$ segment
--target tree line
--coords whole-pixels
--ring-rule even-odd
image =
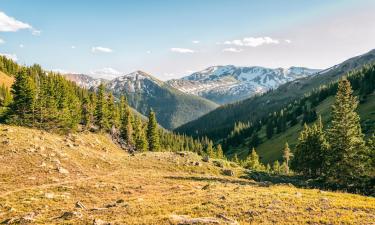
[[[202,155],[217,155],[217,146],[213,146],[212,141],[204,137],[195,139],[185,135],[181,135],[168,131],[159,126],[154,112],[150,108],[147,119],[130,107],[125,96],[116,99],[112,93],[108,93],[102,83],[95,91],[89,91],[78,86],[73,82],[67,80],[61,75],[57,73],[44,71],[38,64],[28,67],[19,65],[1,56],[0,66],[5,73],[9,73],[16,78],[10,90],[0,86],[0,122],[22,126],[33,127],[55,132],[74,132],[81,131],[104,132],[109,133],[128,149],[139,151],[192,151]]]

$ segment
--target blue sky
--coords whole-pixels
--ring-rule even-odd
[[[1,0],[0,10],[3,14],[0,18],[0,53],[16,58],[19,63],[26,64],[37,63],[48,69],[91,74],[95,76],[111,77],[137,70],[144,70],[164,80],[182,76],[209,66],[221,64],[230,64],[246,66],[256,65],[272,67],[302,66],[325,68],[347,58],[375,48],[375,26],[371,21],[375,21],[373,1],[359,0],[282,0],[251,1],[247,0],[163,0],[158,1],[144,0],[123,1],[75,0],[54,1],[36,0]],[[15,31],[9,31],[3,27],[9,18],[22,23]]]

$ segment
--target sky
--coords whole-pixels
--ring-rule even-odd
[[[36,63],[42,65],[45,69],[63,72],[82,73],[109,79],[138,70],[147,72],[162,80],[182,77],[214,65],[261,66],[274,68],[279,67],[302,66],[319,69],[327,68],[354,56],[365,53],[375,47],[375,0],[265,0],[261,1],[245,0],[115,0],[71,0],[57,1],[35,0],[0,0],[0,54],[15,59],[18,63],[28,65]]]

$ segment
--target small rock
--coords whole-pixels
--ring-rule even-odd
[[[225,215],[221,214],[219,214],[218,217],[224,220],[227,224],[232,225],[239,225],[239,223],[237,221],[227,217]]]
[[[93,224],[94,225],[110,225],[112,224],[105,221],[98,219],[94,219]]]
[[[202,189],[202,190],[206,190],[211,189],[209,188],[213,185],[210,184],[205,185]]]
[[[117,204],[121,204],[125,202],[123,199],[119,199],[116,201]]]
[[[5,140],[1,142],[3,143],[1,144],[6,145],[10,145],[10,140]]]
[[[257,183],[260,185],[258,186],[265,187],[270,187],[272,183],[268,181],[263,181],[265,182],[261,182]]]
[[[62,167],[58,167],[58,172],[62,174],[69,174],[69,171],[66,169]]]
[[[63,215],[62,214],[59,218],[61,219],[68,220],[75,218],[81,218],[82,216],[83,215],[79,212],[72,211],[74,212],[67,211],[69,212],[64,212]]]
[[[302,197],[302,193],[298,192],[295,193],[296,197],[301,198]]]
[[[45,198],[49,199],[53,199],[54,197],[54,193],[45,193]]]
[[[218,167],[223,168],[224,167],[224,163],[221,161],[216,160],[212,162],[214,163],[213,164]]]
[[[201,166],[201,163],[199,162],[195,162],[194,165],[197,166]]]
[[[202,161],[205,162],[209,162],[209,156],[205,155],[204,157],[203,155]]]
[[[77,208],[86,209],[84,210],[88,209],[86,207],[82,202],[78,201],[77,201],[75,205]]]
[[[223,169],[223,174],[227,176],[234,176],[234,171],[229,169],[225,169],[224,171]]]
[[[188,155],[186,152],[178,152],[177,154],[182,157],[184,157]]]

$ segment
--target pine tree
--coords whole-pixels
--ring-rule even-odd
[[[275,161],[274,161],[272,169],[274,172],[274,173],[279,174],[280,174],[280,164],[278,160],[277,160]]]
[[[238,164],[240,164],[240,161],[238,157],[237,153],[235,153],[232,159],[232,161]]]
[[[267,124],[266,129],[266,135],[268,139],[271,139],[273,135],[274,131],[274,126],[272,120],[270,119]]]
[[[355,183],[358,179],[366,174],[369,161],[367,148],[366,148],[361,129],[359,116],[355,111],[358,105],[358,101],[356,97],[353,96],[353,92],[349,81],[345,78],[339,81],[338,88],[334,104],[332,107],[332,121],[331,126],[328,130],[328,136],[330,147],[329,154],[326,161],[327,165],[327,178],[332,181],[342,185]]]
[[[151,108],[148,118],[147,135],[149,151],[159,151],[160,147],[159,139],[159,135],[158,130],[156,117],[154,112]]]
[[[257,170],[259,169],[261,165],[259,161],[259,157],[257,153],[256,152],[255,148],[252,148],[252,150],[250,154],[248,156],[245,162],[245,167],[248,168],[252,169]]]
[[[84,127],[86,129],[90,127],[92,122],[91,119],[90,105],[90,101],[88,96],[84,97],[82,104],[82,124]]]
[[[132,121],[133,119],[132,114],[128,105],[125,105],[124,108],[121,122],[120,135],[123,140],[129,145],[134,145],[133,134],[133,128]]]
[[[11,92],[13,96],[13,101],[10,107],[12,112],[9,119],[8,117],[9,122],[19,125],[24,125],[29,126],[35,123],[34,116],[35,116],[34,112],[35,108],[36,88],[31,76],[30,77],[26,69],[24,69],[17,73],[15,81],[12,87]]]
[[[285,164],[285,170],[286,174],[289,174],[289,163],[290,159],[293,155],[290,150],[288,143],[286,141],[285,146],[283,152],[283,157]]]
[[[134,132],[135,146],[138,151],[146,151],[147,149],[147,142],[146,138],[142,125],[142,121],[136,116],[134,120]]]
[[[96,123],[98,126],[100,130],[107,130],[109,127],[108,115],[107,100],[105,92],[105,88],[104,84],[100,84],[98,88],[97,96],[96,111],[95,115],[96,117]]]
[[[310,128],[305,124],[303,129],[300,134],[293,159],[291,162],[291,166],[293,170],[302,174],[309,177],[319,177],[322,173],[325,158],[327,154],[328,144],[323,129],[323,125],[320,115],[318,121]]]
[[[224,155],[223,150],[221,145],[219,144],[217,147],[217,158],[222,159],[224,159]]]
[[[213,144],[212,141],[209,141],[207,145],[206,150],[207,155],[211,158],[216,158],[216,156],[215,152],[213,148]]]

